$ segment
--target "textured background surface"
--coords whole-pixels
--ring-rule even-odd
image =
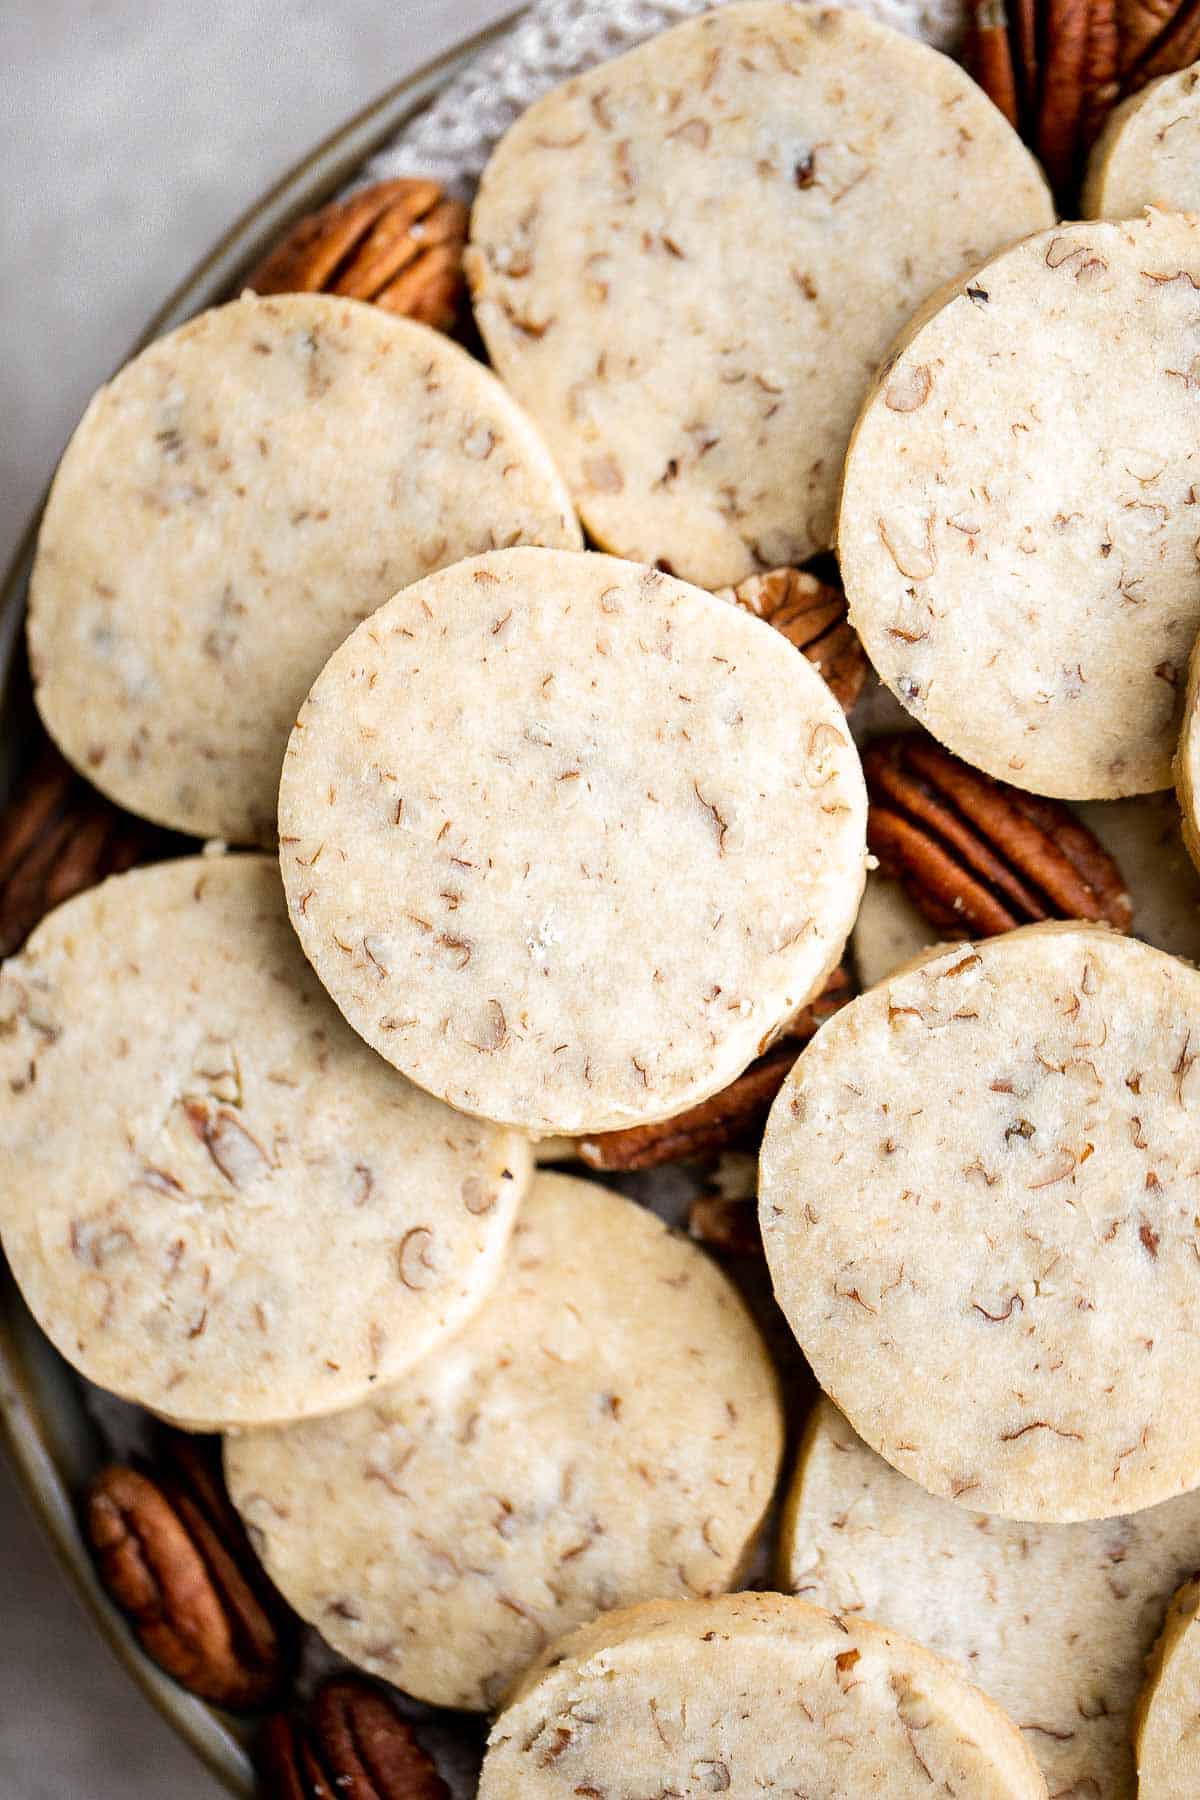
[[[0,555],[8,555],[85,402],[171,287],[258,193],[339,122],[428,56],[511,9],[514,0],[332,0],[271,6],[249,0],[0,0],[5,103],[0,109],[0,212],[6,352],[0,367]],[[127,1682],[62,1582],[0,1458],[0,1796],[12,1800],[212,1800],[219,1790]]]

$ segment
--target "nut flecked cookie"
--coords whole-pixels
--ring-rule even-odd
[[[497,1278],[519,1197],[529,1177],[529,1147],[517,1135],[454,1114],[376,1059],[345,1025],[297,950],[272,859],[240,856],[182,859],[116,878],[55,910],[0,974],[0,1091],[6,1158],[0,1225],[4,1251],[32,1313],[63,1355],[93,1382],[193,1429],[287,1420],[348,1405],[410,1366],[463,1322]]]
[[[870,1445],[916,1482],[971,1509],[1029,1520],[1098,1519],[1148,1506],[1200,1483],[1200,1423],[1191,1404],[1200,1295],[1200,1241],[1191,1194],[1196,1168],[1195,1108],[1200,1101],[1200,972],[1105,928],[1053,923],[943,950],[849,1003],[803,1051],[770,1113],[760,1165],[760,1222],[777,1297],[820,1382]]]
[[[37,707],[64,755],[113,799],[138,814],[202,837],[272,844],[280,764],[297,709],[325,659],[353,627],[400,587],[462,556],[519,541],[573,547],[581,541],[568,496],[534,427],[490,373],[442,335],[357,301],[320,295],[247,297],[203,314],[146,349],[94,397],[61,462],[43,519],[30,590],[29,644]]]
[[[347,1019],[388,1061],[454,1106],[541,1135],[591,1133],[669,1118],[728,1085],[829,978],[851,927],[865,875],[865,789],[843,713],[815,669],[775,630],[739,609],[655,570],[600,555],[516,548],[459,564],[402,591],[335,652],[304,704],[287,753],[280,793],[281,864],[293,922],[306,953]]]
[[[1091,153],[1082,201],[1084,217],[1118,219],[1133,218],[1150,204],[1175,213],[1200,210],[1200,63],[1187,68],[1158,78],[1112,111]]]
[[[782,1520],[779,1549],[779,1585],[847,1619],[862,1615],[900,1631],[961,1666],[1010,1715],[1042,1769],[1052,1794],[1090,1796],[1090,1800],[1132,1800],[1138,1789],[1129,1729],[1147,1652],[1154,1640],[1166,1598],[1195,1564],[1200,1537],[1200,1493],[1187,1494],[1129,1516],[1061,1525],[1019,1523],[984,1515],[927,1493],[869,1450],[831,1403],[821,1400],[808,1423]]]
[[[278,1588],[338,1651],[416,1696],[446,1706],[488,1709],[545,1644],[601,1610],[658,1595],[713,1595],[737,1580],[773,1492],[782,1446],[782,1417],[774,1369],[736,1290],[704,1254],[633,1202],[579,1179],[539,1173],[518,1217],[507,1264],[493,1298],[454,1340],[365,1404],[331,1419],[227,1440],[225,1459],[230,1491]]]
[[[974,766],[1033,793],[1080,799],[1116,798],[1169,786],[1189,652],[1200,621],[1200,579],[1193,512],[1200,476],[1193,389],[1199,367],[1193,300],[1200,278],[1200,219],[1152,212],[1132,223],[1071,223],[1034,235],[941,292],[904,333],[884,364],[860,416],[847,456],[837,543],[851,618],[879,675],[932,734]]]
[[[976,84],[950,59],[855,12],[760,2],[719,8],[569,81],[529,107],[493,152],[474,206],[466,264],[478,321],[497,371],[542,425],[591,534],[604,547],[714,588],[829,547],[844,449],[873,369],[904,322],[935,287],[1055,217],[1046,185],[1032,157]]]
[[[1139,1699],[1134,1725],[1139,1800],[1191,1800],[1200,1789],[1200,1626],[1196,1623],[1200,1599],[1200,1578],[1193,1576],[1174,1595],[1161,1636],[1149,1662],[1146,1685]]]
[[[742,1592],[712,1602],[651,1602],[598,1619],[551,1647],[525,1677],[493,1728],[480,1781],[479,1800],[555,1800],[578,1796],[729,1794],[733,1800],[755,1800],[765,1792],[854,1800],[871,1793],[920,1800],[934,1792],[978,1800],[1045,1800],[1046,1786],[1019,1735],[1002,1711],[951,1664],[876,1623],[839,1618],[792,1597]]]

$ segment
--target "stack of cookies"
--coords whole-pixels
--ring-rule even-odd
[[[1038,163],[959,65],[857,14],[754,0],[708,14],[547,94],[502,139],[479,187],[463,262],[490,368],[432,326],[353,297],[345,258],[391,281],[387,202],[308,225],[299,248],[324,243],[317,292],[249,292],[151,346],[94,398],[62,461],[44,518],[30,598],[29,645],[39,714],[64,756],[117,806],[197,840],[194,854],[133,869],[58,906],[0,972],[4,1253],[40,1326],[82,1375],[182,1431],[223,1433],[227,1489],[271,1581],[332,1651],[428,1707],[493,1714],[480,1795],[1115,1796],[1199,1791],[1200,1415],[1190,1400],[1200,1302],[1200,885],[1185,853],[1200,837],[1200,468],[1200,228],[1178,146],[1200,127],[1195,74],[1172,76],[1116,113],[1094,153],[1086,222],[1061,224]],[[674,1230],[681,1194],[723,1225],[727,1256]],[[606,1184],[579,1172],[666,1165],[674,1173]],[[303,285],[295,244],[261,286]],[[790,1424],[799,1435],[781,1512],[773,1510]]]

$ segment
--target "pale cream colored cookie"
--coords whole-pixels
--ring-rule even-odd
[[[241,856],[183,859],[116,878],[56,909],[0,974],[0,1111],[5,1147],[0,1232],[8,1262],[38,1322],[69,1362],[99,1385],[195,1429],[285,1420],[349,1405],[423,1356],[465,1320],[496,1280],[519,1197],[529,1177],[529,1148],[518,1136],[454,1114],[397,1075],[363,1046],[329,1003],[294,942],[273,860]]]
[[[1150,1660],[1145,1687],[1139,1699],[1134,1724],[1139,1800],[1192,1800],[1200,1790],[1200,1628],[1197,1624],[1197,1612],[1200,1607],[1200,1578],[1193,1576],[1174,1595],[1160,1639]]]
[[[489,1708],[547,1642],[604,1609],[659,1595],[713,1595],[736,1581],[773,1492],[782,1445],[782,1417],[773,1367],[735,1289],[702,1253],[641,1208],[596,1184],[540,1173],[519,1215],[506,1268],[493,1298],[457,1338],[366,1404],[332,1419],[233,1439],[225,1447],[229,1487],[273,1578],[293,1606],[340,1652],[420,1698],[454,1707]]]
[[[798,563],[831,543],[838,480],[852,423],[874,368],[894,335],[931,290],[1007,242],[1050,223],[1055,214],[1039,169],[1007,123],[959,66],[924,45],[852,11],[763,3],[720,7],[570,81],[530,106],[493,152],[474,206],[467,263],[477,318],[497,370],[542,425],[592,535],[605,547],[714,587],[774,566]]]
[[[1200,1492],[1184,1495],[1131,1516],[1063,1525],[1017,1523],[977,1513],[924,1492],[865,1446],[835,1407],[822,1399],[808,1424],[782,1522],[779,1550],[779,1584],[843,1617],[867,1616],[897,1629],[958,1664],[1011,1715],[1045,1774],[1050,1793],[1102,1800],[1132,1800],[1137,1784],[1130,1734],[1131,1714],[1166,1598],[1200,1555]]]
[[[885,1794],[892,1800],[923,1800],[933,1792],[973,1800],[1044,1800],[1047,1789],[1019,1735],[1002,1711],[950,1664],[896,1633],[865,1621],[844,1619],[779,1594],[743,1593],[710,1602],[649,1603],[599,1619],[552,1646],[524,1680],[492,1730],[479,1788],[480,1800],[574,1800],[574,1796],[729,1795],[732,1800],[757,1800],[765,1792],[838,1800]]]
[[[770,1114],[760,1162],[760,1218],[776,1295],[819,1380],[871,1446],[912,1479],[973,1509],[1024,1519],[1071,1520],[1126,1513],[1200,1485],[1200,1416],[1190,1404],[1200,1328],[1200,1233],[1191,1196],[1197,1165],[1193,1110],[1200,1101],[1200,977],[1192,967],[1103,928],[1056,924],[949,948],[859,997],[826,1024],[798,1060]]]
[[[31,585],[29,639],[38,710],[62,751],[111,797],[136,812],[184,831],[241,842],[273,843],[279,768],[296,711],[323,662],[355,625],[403,585],[462,556],[519,541],[573,547],[581,541],[568,496],[533,425],[488,371],[440,334],[366,304],[318,295],[247,297],[199,316],[143,352],[94,397],[59,466],[41,529]]]
[[[1200,621],[1200,582],[1193,503],[1200,472],[1194,413],[1195,288],[1200,285],[1200,220],[1151,212],[1134,222],[1069,224],[1031,236],[944,290],[905,332],[882,368],[858,421],[846,463],[838,530],[840,563],[853,621],[880,676],[922,724],[968,762],[1028,790],[1068,798],[1113,798],[1168,786],[1180,715],[1186,661]]]
[[[389,1062],[457,1107],[543,1135],[580,1135],[670,1117],[728,1084],[832,973],[852,924],[865,874],[865,794],[860,766],[842,714],[814,667],[766,623],[670,576],[606,556],[519,548],[466,562],[400,592],[335,653],[304,705],[286,757],[279,804],[282,866],[293,921],[307,955],[350,1022]]]
[[[1082,202],[1084,217],[1122,219],[1137,216],[1147,204],[1178,212],[1200,210],[1200,63],[1157,79],[1112,110],[1090,155]]]

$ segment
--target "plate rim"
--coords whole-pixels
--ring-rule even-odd
[[[44,1407],[36,1396],[20,1341],[26,1329],[34,1331],[50,1356],[56,1356],[28,1314],[0,1252],[0,1442],[20,1490],[74,1595],[80,1600],[103,1641],[155,1709],[229,1793],[251,1800],[254,1770],[244,1741],[249,1729],[187,1692],[150,1661],[100,1584],[79,1528],[75,1498]],[[396,81],[310,148],[236,218],[168,295],[137,336],[122,364],[166,331],[225,296],[294,220],[332,195],[463,66],[510,29],[526,9],[522,4],[479,30],[461,38]],[[29,570],[49,488],[48,482],[18,539],[0,584],[0,736],[6,735]]]

